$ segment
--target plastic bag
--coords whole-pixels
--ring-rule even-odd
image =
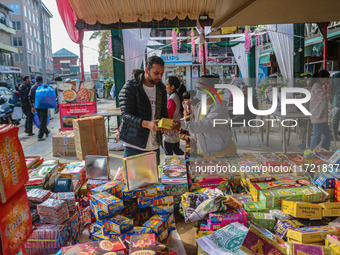
[[[38,109],[46,109],[50,108],[55,109],[56,107],[56,94],[54,90],[49,86],[45,84],[43,84],[37,88],[35,96],[35,108]]]
[[[21,107],[14,107],[14,109],[12,113],[12,116],[11,116],[13,120],[18,120],[22,118],[23,116],[23,112]]]
[[[37,128],[40,128],[40,121],[38,116],[37,113],[34,113],[33,116],[33,121]],[[47,121],[46,126],[48,126],[50,121],[50,117],[48,113],[47,117]]]

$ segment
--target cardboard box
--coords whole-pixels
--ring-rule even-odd
[[[314,219],[321,219],[322,217],[322,208],[320,205],[316,204],[306,203],[302,202],[288,201],[284,200],[282,201],[281,210],[285,213],[287,213],[297,218]]]
[[[58,157],[65,157],[76,156],[76,150],[75,145],[74,132],[72,131],[60,131],[60,132],[52,137],[53,151],[53,156]]]
[[[279,237],[286,240],[286,235],[288,230],[290,229],[294,229],[304,227],[306,226],[302,223],[296,220],[279,220],[276,225],[274,229],[274,232],[278,234]]]
[[[336,202],[324,202],[326,203],[321,203],[320,205],[322,208],[322,216],[325,217],[339,217],[340,215],[340,203]]]
[[[258,202],[247,202],[249,203],[244,203],[244,208],[248,213],[255,212],[262,212],[267,213],[268,211],[268,209],[264,207],[264,206],[262,203]]]
[[[108,156],[108,149],[104,117],[96,116],[92,116],[94,117],[89,117],[77,119],[73,120],[74,135],[75,141],[76,154],[78,160],[84,160],[86,155],[97,155]]]
[[[249,215],[249,219],[253,222],[261,226],[262,227],[271,231],[274,231],[275,225],[275,221],[276,223],[275,217],[268,213],[250,213]]]
[[[315,186],[307,186],[303,187],[287,189],[280,189],[272,190],[260,191],[260,201],[264,207],[269,208],[281,208],[281,204],[282,200],[298,201],[317,203],[323,202],[326,197],[327,197],[326,193],[319,188]]]
[[[167,129],[171,129],[173,125],[173,120],[171,119],[166,118],[162,118],[158,123],[158,127],[161,128]]]
[[[340,230],[327,226],[313,226],[309,227],[306,227],[298,229],[292,229],[288,230],[287,235],[288,238],[295,240],[299,242],[305,243],[320,242],[324,241],[327,234],[334,235],[338,235],[340,234]]]

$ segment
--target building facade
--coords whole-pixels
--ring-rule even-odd
[[[15,36],[16,32],[13,28],[13,24],[10,20],[10,13],[13,12],[8,6],[0,2],[0,83],[6,83],[9,88],[13,90],[16,83],[16,76],[20,77],[21,69],[13,66],[13,54],[16,54],[19,50],[11,45],[11,36]]]
[[[80,72],[80,69],[78,63],[78,55],[75,54],[71,52],[64,48],[63,48],[53,54],[53,64],[54,72],[56,76],[79,76]]]
[[[53,69],[52,50],[51,35],[50,20],[53,16],[46,6],[42,3],[42,15],[43,39],[41,36],[39,6],[39,0],[9,0],[9,6],[13,11],[11,14],[11,18],[13,25],[13,27],[16,31],[16,35],[12,35],[12,45],[18,49],[18,53],[14,54],[14,65],[22,69],[23,75],[30,75],[33,81],[36,75],[43,75],[43,60],[46,64],[46,71],[47,79],[53,79]],[[42,57],[42,43],[44,44],[45,54],[45,58]]]

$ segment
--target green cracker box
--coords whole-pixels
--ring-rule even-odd
[[[262,203],[260,202],[247,202],[249,203],[244,203],[244,208],[247,212],[248,213],[255,212],[259,212],[268,213],[268,209],[264,207]]]
[[[253,222],[268,230],[273,231],[274,231],[275,223],[276,223],[275,218],[275,217],[268,213],[250,213],[249,215],[249,219]]]

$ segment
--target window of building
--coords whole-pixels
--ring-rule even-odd
[[[28,25],[25,21],[25,32],[28,33]]]
[[[28,5],[31,6],[32,6],[32,1],[30,0],[28,0]]]
[[[27,43],[26,47],[28,48],[26,49],[30,49],[30,43],[28,38],[27,37],[27,42],[25,43]]]
[[[21,22],[19,21],[12,21],[13,27],[15,30],[21,30]]]
[[[21,53],[19,54],[14,54],[14,61],[17,62],[23,62],[23,54]]]
[[[13,40],[13,46],[18,47],[23,46],[22,39],[21,37],[14,37],[12,38]]]
[[[31,40],[31,49],[34,50],[34,42],[35,41]]]
[[[13,9],[13,13],[11,14],[21,14],[20,9],[20,5],[18,4],[10,4],[9,7],[12,11]]]
[[[39,22],[38,15],[36,17],[36,23],[39,27]]]
[[[36,59],[34,55],[33,57],[33,64],[35,67],[36,63]]]
[[[24,4],[24,12],[26,18],[27,16],[27,8]]]
[[[31,11],[32,10],[28,10],[29,21],[30,20],[32,20]]]
[[[32,15],[33,22],[35,25],[36,21],[35,14],[33,12]]]
[[[29,65],[33,64],[32,63],[32,59],[30,54],[28,55]]]
[[[34,30],[33,26],[30,26],[30,31],[32,36],[34,36]]]

